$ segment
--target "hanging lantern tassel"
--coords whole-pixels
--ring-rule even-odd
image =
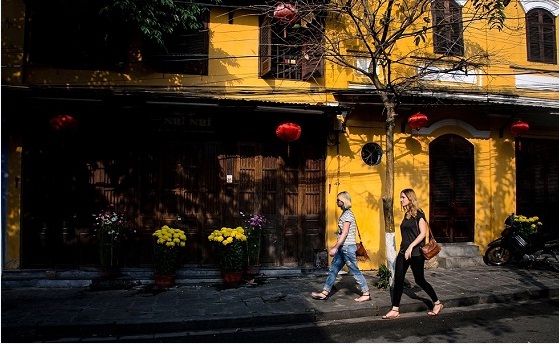
[[[521,120],[517,120],[516,122],[512,124],[510,130],[513,135],[518,138],[518,149],[520,152],[521,148],[521,141],[520,136],[529,130],[529,124]]]
[[[276,130],[276,136],[283,141],[287,141],[288,145],[287,156],[290,157],[290,150],[289,143],[298,140],[301,134],[301,128],[298,124],[292,123],[283,123],[278,126]]]
[[[419,112],[415,113],[417,114],[411,115],[408,119],[408,123],[414,130],[418,131],[425,126],[428,122],[428,117],[425,115]]]

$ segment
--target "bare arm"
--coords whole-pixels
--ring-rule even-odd
[[[342,246],[349,232],[350,224],[351,223],[347,221],[343,223],[342,232],[337,241],[335,245],[330,249],[329,254],[330,256],[334,256],[337,252],[340,246],[341,247]]]

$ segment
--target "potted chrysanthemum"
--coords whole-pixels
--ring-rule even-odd
[[[114,205],[109,205],[106,209],[94,215],[93,234],[97,241],[99,251],[101,275],[105,277],[109,277],[118,275],[120,266],[120,250],[122,243],[126,238],[126,228],[124,215],[116,211]]]
[[[262,228],[267,222],[265,215],[253,214],[247,215],[240,211],[240,214],[244,221],[246,231],[245,231],[247,238],[247,251],[248,265],[246,271],[247,279],[252,279],[260,272],[260,258],[261,244]]]
[[[228,285],[233,285],[237,284],[242,280],[243,272],[247,263],[247,249],[246,242],[247,238],[244,230],[241,226],[234,228],[223,227],[219,230],[214,230],[207,238],[215,245],[218,258],[219,266],[221,270],[224,283]]]
[[[178,266],[180,250],[184,248],[186,244],[186,236],[183,230],[171,228],[165,224],[160,229],[155,231],[152,236],[156,237],[154,251],[154,280],[156,285],[160,288],[167,288],[175,284],[176,270]]]

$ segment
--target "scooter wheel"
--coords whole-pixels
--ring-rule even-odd
[[[488,265],[498,266],[503,265],[509,263],[512,258],[512,252],[508,249],[504,247],[500,246],[489,247],[484,256],[484,262]]]

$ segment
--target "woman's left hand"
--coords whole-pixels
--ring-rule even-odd
[[[338,249],[339,248],[334,247],[330,249],[329,254],[332,257],[337,253]]]
[[[408,248],[405,252],[405,254],[404,255],[406,260],[411,258],[413,248]]]

